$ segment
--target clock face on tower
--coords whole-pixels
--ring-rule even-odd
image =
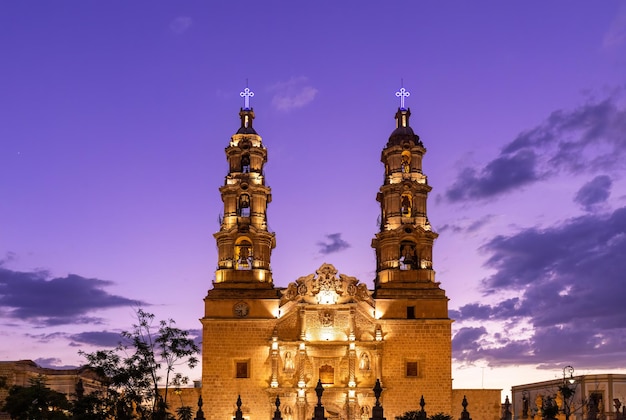
[[[233,311],[236,317],[243,318],[247,316],[249,312],[249,305],[244,302],[237,302],[233,307]]]

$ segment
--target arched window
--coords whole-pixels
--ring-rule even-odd
[[[235,250],[236,268],[239,270],[248,270],[252,269],[253,252],[252,247],[252,243],[247,239],[241,239],[236,242]]]
[[[401,196],[401,213],[403,217],[411,217],[412,211],[412,198],[410,194],[406,193]]]
[[[402,172],[405,173],[410,173],[411,169],[411,153],[406,150],[402,152],[401,159],[401,164]]]
[[[244,154],[241,158],[241,172],[244,173],[249,173],[250,171],[250,157],[248,154]]]
[[[401,270],[414,270],[418,268],[418,259],[415,244],[412,242],[402,242],[400,245],[400,257],[399,261]]]
[[[238,205],[238,215],[242,217],[249,217],[250,215],[250,196],[247,194],[243,194],[239,196]]]

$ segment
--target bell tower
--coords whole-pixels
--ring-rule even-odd
[[[215,277],[215,283],[248,283],[245,287],[250,287],[250,283],[259,283],[272,284],[270,265],[271,251],[276,245],[274,232],[268,232],[267,217],[267,206],[271,199],[271,188],[265,184],[263,167],[267,160],[267,151],[262,142],[261,136],[253,129],[254,111],[249,105],[249,98],[254,95],[247,87],[241,94],[245,99],[245,107],[240,109],[239,114],[241,125],[237,132],[232,136],[226,151],[229,170],[220,192],[224,208],[219,232],[214,234],[218,249],[218,265]]]
[[[432,258],[433,244],[438,235],[432,229],[427,216],[427,197],[432,188],[422,170],[422,160],[426,150],[419,136],[415,134],[409,123],[411,113],[410,109],[404,107],[404,99],[410,94],[403,87],[395,94],[401,99],[401,104],[395,116],[396,126],[381,154],[381,160],[384,165],[384,181],[377,195],[377,201],[381,204],[380,229],[371,243],[376,253],[376,262],[375,297],[377,301],[377,313],[380,307],[382,318],[436,319],[448,319],[447,304],[448,298],[435,280]]]

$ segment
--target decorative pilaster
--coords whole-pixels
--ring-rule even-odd
[[[271,365],[272,373],[270,385],[273,389],[279,386],[278,377],[278,371],[279,351],[278,334],[276,329],[274,329],[271,345]]]
[[[304,343],[300,343],[298,355],[298,365],[297,369],[298,377],[298,387],[304,390],[305,384],[306,386],[305,379],[305,374],[306,352],[306,348]]]
[[[301,307],[299,311],[300,327],[300,340],[305,341],[306,339],[306,311],[304,307]]]

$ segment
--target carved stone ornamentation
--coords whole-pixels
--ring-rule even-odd
[[[357,278],[338,273],[336,269],[333,265],[324,263],[314,274],[310,274],[299,278],[294,282],[290,283],[282,293],[283,304],[289,301],[302,301],[310,303],[319,303],[323,304],[340,303],[346,303],[364,301],[373,304],[371,293],[365,284],[359,282]]]

